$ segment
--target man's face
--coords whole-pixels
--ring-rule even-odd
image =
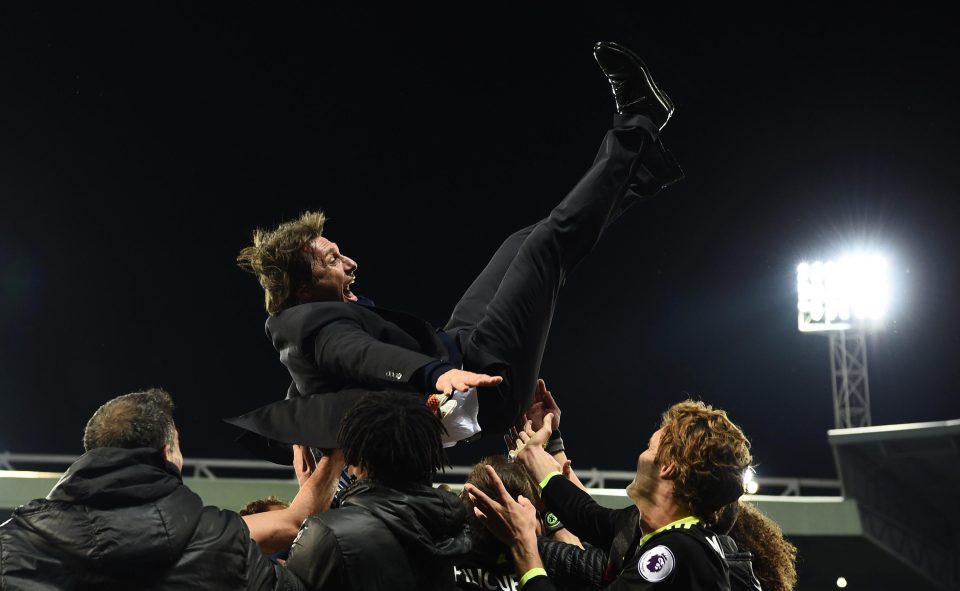
[[[656,458],[663,429],[661,427],[650,437],[647,448],[641,453],[638,459],[635,479],[628,485],[626,490],[629,497],[636,503],[642,501],[654,501],[654,492],[662,478],[662,467],[657,463]]]
[[[312,270],[313,284],[302,287],[298,293],[298,298],[301,302],[324,301],[357,301],[357,297],[351,292],[351,286],[355,280],[356,262],[342,254],[336,244],[323,237],[316,237],[304,250],[312,259]]]

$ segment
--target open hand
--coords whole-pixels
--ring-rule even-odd
[[[542,481],[550,472],[561,471],[562,466],[555,458],[544,449],[544,445],[547,443],[552,432],[550,427],[552,420],[552,416],[549,412],[544,418],[544,425],[537,431],[533,431],[530,421],[526,423],[524,431],[519,433],[519,439],[523,444],[522,448],[516,454],[517,461],[522,464],[528,473],[538,482]]]
[[[552,423],[552,417],[549,412],[544,418],[543,424],[538,430],[534,430],[532,421],[528,419],[524,421],[523,430],[518,431],[514,426],[504,437],[504,441],[507,447],[509,456],[515,458],[528,444],[539,445],[541,448],[546,445],[552,433],[550,426]]]
[[[445,394],[451,394],[454,390],[465,392],[472,387],[477,387],[494,386],[502,382],[503,378],[500,376],[492,376],[485,374],[480,374],[458,369],[451,369],[440,376],[436,384],[436,389]]]
[[[484,467],[496,489],[496,495],[492,498],[470,483],[463,485],[474,507],[475,515],[499,540],[508,545],[512,545],[532,539],[535,546],[537,523],[536,509],[529,499],[521,495],[516,500],[512,499],[493,467],[488,465]]]
[[[537,431],[542,427],[545,416],[548,414],[552,414],[552,430],[558,429],[560,424],[560,410],[552,394],[546,387],[544,380],[539,379],[536,386],[534,394],[533,402],[524,415],[525,420],[530,420],[532,423],[533,430]]]

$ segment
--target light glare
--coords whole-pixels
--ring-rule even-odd
[[[744,470],[743,477],[743,482],[744,488],[747,494],[755,494],[759,489],[759,484],[756,479],[755,471],[753,467],[749,467]]]
[[[879,325],[885,317],[888,308],[890,291],[887,261],[877,254],[855,254],[837,260],[802,262],[797,267],[798,323],[800,331],[846,330],[855,326]]]

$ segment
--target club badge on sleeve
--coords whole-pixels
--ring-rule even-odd
[[[644,552],[639,561],[638,566],[639,574],[646,580],[652,582],[658,582],[663,580],[669,576],[673,570],[675,565],[675,559],[671,550],[667,547],[663,545],[659,545]]]

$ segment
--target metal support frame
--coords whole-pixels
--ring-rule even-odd
[[[193,458],[184,460],[184,476],[200,479],[243,478],[247,479],[276,478],[295,480],[291,467],[258,460],[217,459],[211,458]],[[756,476],[762,495],[803,496],[813,494],[840,494],[840,480]],[[3,471],[44,469],[61,472],[76,460],[76,455],[20,454],[2,451],[0,455],[0,477]],[[575,471],[587,488],[621,488],[634,479],[636,472],[605,470],[590,468]],[[437,475],[436,481],[453,484],[461,484],[473,470],[473,466],[452,466],[445,469],[443,473]]]
[[[842,330],[829,333],[832,385],[834,405],[835,428],[867,427],[872,425],[871,419],[867,359],[865,332],[858,330]]]

